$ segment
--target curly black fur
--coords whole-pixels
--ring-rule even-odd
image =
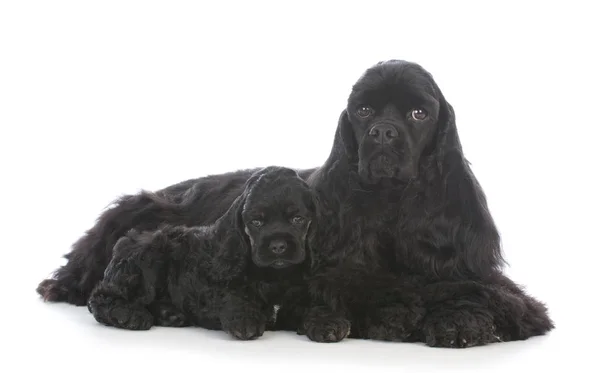
[[[327,342],[338,341],[346,336],[387,340],[422,341],[431,346],[464,347],[502,340],[519,340],[546,333],[554,327],[543,304],[526,294],[524,290],[502,274],[503,261],[499,234],[487,206],[485,195],[462,152],[453,110],[430,74],[417,64],[401,61],[386,61],[369,68],[353,87],[347,107],[341,114],[329,158],[320,168],[298,171],[316,192],[321,217],[313,241],[312,276],[308,283],[311,302],[302,290],[291,304],[284,304],[278,314],[278,327],[305,333],[313,340]],[[175,212],[148,193],[124,197],[111,209],[106,211],[67,256],[68,263],[56,272],[54,278],[41,283],[38,291],[47,300],[83,304],[110,260],[112,247],[130,228],[154,229],[163,221],[172,224],[210,224],[225,212],[254,170],[245,170],[186,181],[157,192],[158,196],[180,206]]]
[[[232,204],[228,211],[212,225],[191,227],[165,225],[154,231],[130,231],[115,244],[112,259],[105,270],[104,279],[93,289],[87,306],[99,323],[134,330],[146,330],[156,325],[177,327],[195,325],[211,329],[224,330],[236,338],[244,340],[259,338],[276,315],[274,307],[285,301],[286,296],[294,296],[301,285],[307,254],[308,232],[316,214],[315,204],[309,188],[296,172],[286,168],[270,167],[256,173],[247,183],[244,191]]]

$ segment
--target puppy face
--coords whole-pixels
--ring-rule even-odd
[[[418,65],[403,61],[386,61],[378,64],[367,70],[353,87],[347,106],[347,120],[343,125],[349,127],[342,129],[346,135],[345,142],[353,142],[358,153],[358,169],[361,179],[367,183],[375,184],[385,179],[405,182],[417,176],[419,160],[434,141],[438,125],[441,95],[430,74]]]
[[[242,219],[245,232],[250,240],[252,261],[259,267],[283,268],[303,262],[307,254],[307,237],[309,229],[316,215],[315,206],[312,194],[308,186],[298,175],[295,171],[285,168],[274,168],[259,177],[249,190],[242,211]]]

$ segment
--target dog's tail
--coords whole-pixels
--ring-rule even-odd
[[[158,193],[143,191],[134,195],[126,195],[117,199],[101,214],[92,228],[87,231],[73,246],[71,252],[65,255],[67,263],[54,272],[52,278],[42,281],[37,288],[37,291],[45,301],[56,302],[65,302],[80,306],[85,305],[91,292],[98,282],[103,278],[104,272],[112,256],[112,249],[118,239],[131,229],[146,230],[154,229],[163,221],[173,221],[185,215],[186,201],[175,201]]]

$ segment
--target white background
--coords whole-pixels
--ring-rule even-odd
[[[598,14],[592,1],[528,2],[438,1],[281,2],[247,1],[191,2],[177,1],[20,1],[0,2],[0,127],[2,266],[1,277],[2,371],[37,371],[87,372],[152,371],[219,372],[237,368],[247,371],[320,371],[324,369],[404,371],[515,371],[570,367],[577,373],[597,369],[584,367],[597,346],[598,224],[598,86]],[[260,341],[234,342],[223,333],[191,329],[155,328],[147,332],[123,331],[98,325],[84,307],[44,304],[35,293],[36,284],[63,262],[61,257],[113,199],[124,193],[160,188],[185,179],[243,168],[276,164],[300,168],[320,165],[328,156],[339,114],[354,82],[366,68],[379,61],[394,58],[418,62],[431,72],[454,109],[465,152],[489,198],[490,207],[502,233],[509,274],[549,306],[558,328],[546,337],[464,350],[431,349],[422,345],[349,340],[336,344],[316,344],[292,333],[267,333]]]

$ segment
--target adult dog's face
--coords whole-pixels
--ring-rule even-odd
[[[430,74],[418,65],[403,61],[390,61],[380,63],[367,70],[353,87],[347,106],[347,119],[343,125],[349,127],[342,129],[346,142],[353,142],[358,158],[358,170],[361,178],[365,183],[375,184],[385,179],[405,182],[417,176],[420,159],[435,139],[435,135],[438,128],[441,94]]]
[[[243,223],[251,244],[251,253],[252,261],[259,267],[283,268],[304,262],[307,252],[307,237],[310,226],[316,215],[316,209],[311,191],[306,183],[292,169],[278,168],[262,175],[253,185],[247,195],[242,214]]]

